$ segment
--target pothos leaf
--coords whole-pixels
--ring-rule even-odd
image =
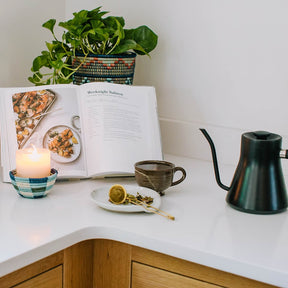
[[[145,54],[147,54],[153,50],[157,45],[158,39],[158,37],[151,29],[144,25],[145,26],[141,26],[135,29],[130,30],[125,30],[126,36],[126,37],[130,37],[145,50]]]
[[[56,23],[56,20],[55,19],[51,19],[49,20],[42,25],[42,27],[46,28],[51,31],[52,34],[54,34],[54,27]]]
[[[146,53],[144,49],[138,44],[134,41],[134,40],[131,39],[127,40],[121,41],[119,45],[115,48],[111,54],[119,54],[124,53],[130,50],[135,50],[140,51],[144,54]]]

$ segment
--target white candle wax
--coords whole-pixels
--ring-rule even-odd
[[[46,177],[50,175],[50,151],[47,149],[38,148],[32,147],[34,148],[22,149],[16,151],[16,176],[26,178],[41,178]]]

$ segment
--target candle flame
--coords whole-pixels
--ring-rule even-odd
[[[34,144],[31,144],[32,148],[33,148],[33,152],[31,153],[37,153],[37,149]]]
[[[36,147],[34,146],[36,145],[31,144],[31,145],[33,149],[33,151],[31,148],[31,151],[30,158],[34,160],[32,161],[38,161],[41,155],[39,154]]]
[[[33,155],[38,154],[37,148],[36,148],[34,144],[31,144],[31,145],[33,149],[32,154],[35,154]]]

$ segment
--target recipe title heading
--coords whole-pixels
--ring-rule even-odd
[[[91,90],[93,91],[88,91],[89,96],[90,95],[93,94],[91,95],[100,94],[105,94],[114,95],[123,96],[123,93],[121,93],[114,91],[108,90],[110,91],[106,90]]]

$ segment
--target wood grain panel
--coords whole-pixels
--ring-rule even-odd
[[[37,276],[18,285],[14,286],[16,288],[62,288],[62,265],[59,266],[41,274]]]
[[[78,243],[64,250],[64,288],[68,288],[93,287],[93,244],[94,244],[93,240],[88,240],[83,242]]]
[[[190,277],[211,283],[226,287],[239,288],[276,288],[278,287],[267,284],[253,280],[215,269],[194,263],[170,256],[160,253],[134,246],[132,250],[132,260],[163,269],[178,273],[185,276]]]
[[[38,261],[30,265],[24,267],[14,272],[8,274],[0,278],[0,287],[3,288],[8,288],[26,280],[46,271],[63,263],[63,251],[59,251],[61,252],[56,253]]]
[[[127,244],[122,243],[109,240],[100,240],[95,240],[94,249],[94,282],[94,288],[130,288],[131,263],[131,246]]]
[[[218,288],[224,286],[220,286],[211,284],[191,278],[170,272],[160,269],[134,262],[132,266],[132,288],[173,288],[177,287],[186,288]]]

